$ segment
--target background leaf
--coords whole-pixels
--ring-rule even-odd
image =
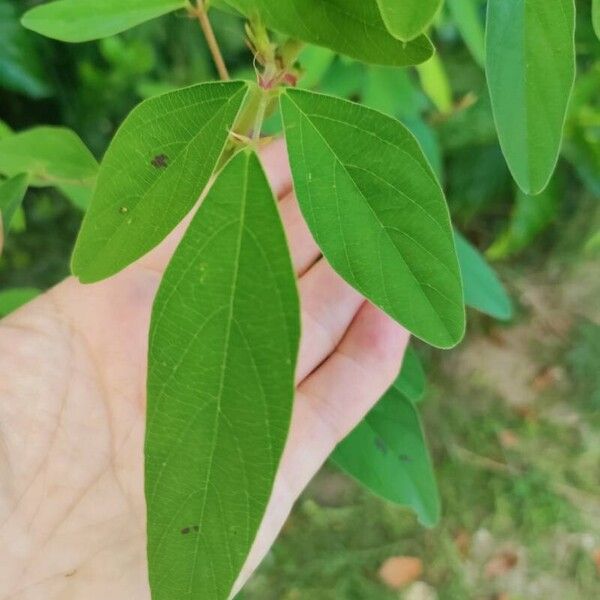
[[[58,187],[63,194],[68,198],[73,205],[83,212],[85,212],[89,207],[93,191],[91,187],[71,185],[69,184],[60,184]]]
[[[67,42],[82,42],[111,36],[185,6],[185,0],[97,0],[93,3],[80,0],[56,0],[31,9],[22,17],[22,23],[25,27],[48,37]]]
[[[150,336],[146,452],[146,493],[148,508],[148,543],[150,578],[154,600],[188,597],[226,599],[249,551],[266,506],[289,427],[294,390],[294,374],[299,337],[299,308],[295,281],[285,237],[273,195],[256,156],[242,151],[224,168],[199,209],[165,273],[154,306]]]
[[[53,186],[61,184],[92,185],[97,173],[98,165],[94,157],[76,134],[67,128],[41,126],[11,135],[0,140],[0,173],[10,177],[22,173],[27,173],[30,177],[30,185],[40,187]]]
[[[5,237],[8,233],[11,222],[17,210],[20,207],[28,187],[28,176],[25,174],[20,174],[0,183],[0,214],[2,218],[2,224]]]
[[[298,61],[302,68],[303,74],[299,82],[301,87],[309,89],[317,85],[331,66],[337,55],[329,49],[313,45],[306,45],[298,57]]]
[[[280,99],[295,189],[304,216],[318,244],[333,268],[353,286],[417,336],[436,346],[448,347],[457,344],[464,332],[464,312],[461,283],[447,207],[440,187],[416,140],[398,121],[360,105],[305,91],[289,89]]]
[[[431,100],[440,113],[450,113],[453,107],[452,92],[443,64],[438,55],[434,55],[427,61],[417,66],[417,72],[418,72],[423,90]]]
[[[492,259],[498,259],[513,255],[527,248],[537,236],[556,220],[560,202],[559,185],[554,181],[545,191],[536,196],[526,195],[519,189],[516,194],[515,203],[507,229],[501,234],[487,251],[487,256]]]
[[[403,120],[420,118],[420,114],[428,105],[428,100],[411,78],[408,69],[396,69],[384,67],[371,67],[367,71],[364,84],[361,90],[363,103],[368,106],[386,114],[397,117]]]
[[[43,98],[49,96],[52,92],[51,86],[45,73],[44,67],[40,59],[35,42],[30,34],[23,29],[18,19],[14,6],[8,0],[0,0],[0,86],[29,96],[33,98]]]
[[[384,22],[392,35],[397,38],[403,41],[408,41],[413,39],[424,31],[432,21],[440,6],[442,0],[376,0]]]
[[[414,405],[396,389],[392,386],[366,417],[337,447],[331,457],[334,463],[359,481],[376,494],[392,502],[411,507],[423,525],[431,527],[438,522],[440,515],[440,501],[432,465],[418,413]]]
[[[426,385],[426,378],[423,366],[419,356],[412,346],[408,346],[406,350],[400,373],[393,385],[396,389],[413,402],[419,402],[424,396]]]
[[[485,63],[485,34],[482,20],[480,16],[480,10],[482,5],[479,0],[447,0],[451,15],[454,23],[460,32],[465,43],[476,62],[483,67]]]
[[[462,274],[465,298],[466,304],[499,320],[509,320],[513,314],[512,302],[498,278],[491,267],[487,263],[483,257],[459,232],[455,230],[456,247]]]
[[[4,121],[0,120],[0,140],[13,134],[12,130]]]
[[[574,0],[511,0],[489,0],[488,6],[486,44],[486,69],[494,116],[502,149],[515,181],[525,193],[537,194],[546,187],[556,165],[560,149],[567,108],[575,77],[575,49],[574,45],[575,9]]]
[[[594,31],[599,40],[600,38],[600,0],[592,0],[592,22]]]
[[[142,256],[162,241],[192,208],[208,182],[217,164],[248,89],[248,84],[241,82],[202,84],[178,90],[144,101],[131,112],[114,137],[102,162],[93,198],[78,238],[71,268],[82,282],[92,282],[111,276]]]
[[[226,0],[248,18],[257,13],[268,28],[313,44],[324,46],[338,52],[368,63],[386,65],[403,66],[420,63],[428,59],[433,53],[433,47],[424,35],[408,43],[397,40],[388,31],[384,24],[375,2],[360,0],[280,0]]]

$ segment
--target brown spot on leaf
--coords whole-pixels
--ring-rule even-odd
[[[199,532],[199,525],[195,525],[191,526],[185,527],[181,529],[181,533],[182,535],[186,535],[192,532]]]
[[[152,159],[151,164],[156,168],[166,168],[168,165],[168,156],[164,154],[159,154]]]
[[[385,442],[382,438],[376,436],[375,441],[375,445],[378,450],[384,454],[387,454],[388,448]]]

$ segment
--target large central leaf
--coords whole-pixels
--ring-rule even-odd
[[[447,206],[439,185],[415,138],[398,121],[365,107],[327,96],[299,90],[290,90],[280,99],[296,193],[305,218],[320,248],[335,270],[360,292],[419,337],[436,346],[449,347],[458,343],[464,333],[465,319],[461,281]]]
[[[197,598],[215,600],[226,599],[249,551],[266,507],[289,427],[294,389],[294,373],[299,337],[298,297],[288,249],[274,198],[255,154],[239,153],[221,173],[189,227],[164,276],[154,307],[150,334],[146,452],[146,493],[148,509],[148,544],[150,579],[154,600]]]
[[[390,34],[385,25],[374,0],[225,0],[247,17],[258,15],[267,27],[307,42],[326,47],[338,52],[368,63],[401,66],[416,64],[426,61],[433,53],[432,45],[424,35],[409,43],[404,43]]]
[[[121,32],[147,21],[184,7],[186,3],[185,0],[97,0],[93,2],[81,0],[59,0],[33,8],[24,15],[22,22],[24,26],[45,36],[67,42],[82,42],[107,37]]]
[[[515,180],[523,191],[529,194],[537,194],[546,187],[558,159],[567,107],[575,77],[575,49],[574,45],[575,9],[574,0],[489,0],[487,20],[486,69],[494,116],[502,149]]]
[[[112,275],[143,255],[160,242],[192,208],[208,182],[217,164],[248,89],[247,84],[242,82],[202,84],[178,90],[147,100],[134,109],[117,132],[102,162],[94,195],[77,241],[71,269],[83,282],[93,282]]]

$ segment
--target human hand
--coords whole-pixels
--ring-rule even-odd
[[[152,302],[163,271],[184,229],[184,223],[160,247],[115,277],[87,287],[70,278],[0,323],[0,600],[77,599],[148,600],[143,482],[143,451],[147,338]],[[265,149],[263,159],[276,193],[299,280],[303,329],[296,377],[297,387],[290,433],[265,518],[235,589],[239,589],[268,551],[300,493],[343,437],[348,434],[389,386],[398,372],[409,334],[370,304],[333,272],[321,255],[301,216],[291,189],[291,180],[283,144],[278,142]]]

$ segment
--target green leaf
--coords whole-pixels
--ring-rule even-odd
[[[0,120],[0,140],[1,140],[14,134],[11,128],[4,121]]]
[[[600,38],[600,0],[592,0],[592,22],[594,31],[599,40]]]
[[[248,89],[245,82],[216,82],[197,85],[172,92],[144,101],[133,110],[121,126],[111,143],[102,162],[94,194],[77,241],[72,262],[72,272],[87,284],[111,276],[142,256],[162,241],[194,206],[216,167]]]
[[[393,385],[396,389],[413,402],[419,402],[425,394],[426,380],[424,369],[420,357],[410,345],[406,350],[401,370],[399,375]]]
[[[13,312],[40,294],[40,290],[33,288],[16,288],[5,290],[0,292],[0,318],[2,318]]]
[[[299,338],[299,307],[294,275],[280,217],[270,188],[256,155],[241,151],[222,171],[199,209],[165,273],[154,305],[150,335],[146,453],[146,494],[148,509],[148,548],[150,579],[154,600],[181,598],[226,599],[249,551],[266,508],[289,427],[294,391],[294,374]]]
[[[428,107],[428,100],[413,81],[407,69],[398,69],[383,67],[370,67],[367,71],[365,83],[362,87],[362,102],[367,106],[389,115],[397,117],[404,120],[409,119],[419,119],[422,112]]]
[[[586,242],[584,248],[584,252],[591,254],[597,254],[600,250],[600,229],[592,234]]]
[[[362,87],[362,103],[367,106],[389,115],[399,118],[416,138],[439,180],[443,180],[442,158],[436,131],[421,118],[421,114],[429,105],[429,101],[413,82],[406,69],[394,69],[386,67],[370,67],[367,71],[365,83]]]
[[[485,36],[484,29],[480,15],[481,2],[478,0],[447,0],[451,15],[454,23],[461,35],[472,56],[479,65],[483,67],[485,63]]]
[[[5,237],[8,233],[11,222],[16,212],[21,205],[27,189],[29,181],[27,174],[20,174],[0,183],[0,213],[2,225]]]
[[[393,36],[403,41],[410,41],[420,34],[424,32],[431,22],[439,9],[442,0],[376,0],[384,22],[387,28]]]
[[[362,64],[353,60],[342,56],[338,56],[324,76],[319,84],[319,91],[325,93],[339,97],[346,98],[359,95],[364,87],[365,77],[369,70]]]
[[[557,163],[568,104],[575,78],[575,48],[574,43],[575,9],[573,0],[490,0],[488,6],[486,42],[486,69],[494,116],[501,146],[509,167],[516,182],[525,193],[537,194],[546,187]]]
[[[0,0],[0,86],[29,96],[33,98],[43,98],[49,96],[52,91],[32,35],[24,30],[18,20],[15,8],[11,2]]]
[[[60,190],[74,206],[83,212],[86,212],[90,205],[93,189],[91,186],[82,186],[63,184],[58,186]]]
[[[280,99],[295,190],[304,216],[319,246],[334,269],[355,288],[416,335],[434,346],[451,347],[459,342],[464,332],[465,320],[461,281],[447,205],[439,185],[415,138],[396,120],[360,105],[311,92],[289,89]]]
[[[515,202],[508,227],[496,240],[486,253],[489,258],[495,260],[516,254],[525,249],[548,227],[556,221],[560,199],[560,186],[554,181],[540,194],[535,196],[524,194],[521,190],[517,191]]]
[[[439,141],[437,128],[435,128],[420,117],[405,120],[404,124],[416,138],[420,145],[423,152],[439,181],[444,181],[444,169],[442,151]]]
[[[39,187],[54,186],[62,184],[92,186],[98,171],[98,165],[94,157],[76,134],[70,130],[65,128],[44,126],[31,129],[0,139],[0,173],[10,177],[22,173],[27,173],[30,177],[30,185]]]
[[[98,0],[92,3],[79,0],[58,0],[31,9],[22,17],[22,24],[29,29],[51,38],[67,42],[83,42],[111,36],[168,13],[186,6],[185,0]]]
[[[459,262],[461,267],[466,304],[499,320],[508,320],[512,318],[513,309],[511,300],[492,268],[487,263],[483,257],[459,232],[455,230],[455,239]]]
[[[357,427],[337,447],[332,455],[332,461],[376,494],[389,501],[411,507],[423,525],[431,527],[438,522],[440,515],[440,501],[432,465],[418,413],[413,403],[392,387]]]
[[[438,55],[434,55],[427,61],[416,67],[421,81],[422,88],[440,113],[450,113],[453,106],[452,91],[442,62]]]
[[[299,83],[302,87],[308,89],[313,88],[318,85],[335,60],[336,54],[327,48],[311,45],[307,45],[302,51],[298,57],[298,61],[302,68],[302,76]]]
[[[338,52],[368,63],[395,66],[403,66],[421,63],[429,58],[433,52],[433,48],[426,36],[421,36],[407,44],[393,37],[386,28],[375,2],[360,0],[270,0],[229,0],[227,2],[249,18],[257,14],[268,28],[313,44],[326,47]]]

